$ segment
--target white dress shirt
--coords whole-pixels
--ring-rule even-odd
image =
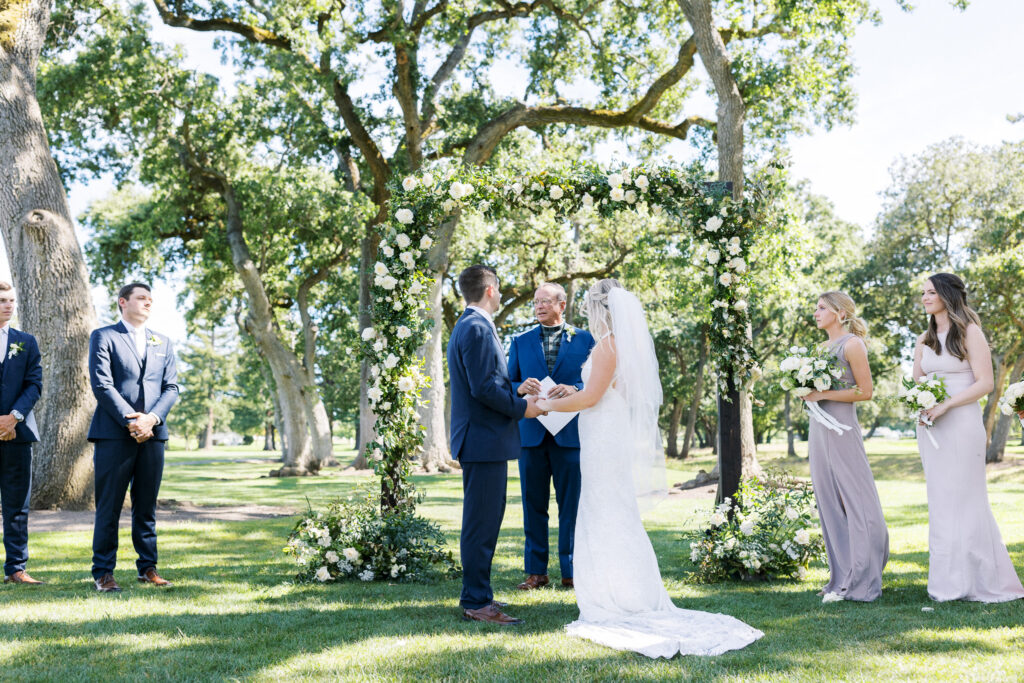
[[[121,322],[125,327],[134,340],[136,350],[140,359],[145,360],[148,343],[147,342],[145,328],[136,328],[122,318]],[[163,421],[155,412],[148,413],[156,419],[156,425],[160,425]]]
[[[7,360],[7,346],[9,334],[9,322],[0,327],[0,364]]]

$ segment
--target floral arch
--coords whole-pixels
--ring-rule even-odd
[[[440,226],[463,211],[478,211],[493,219],[508,218],[523,210],[552,211],[561,218],[591,211],[606,217],[622,212],[666,214],[692,227],[691,240],[685,246],[704,266],[712,322],[709,340],[721,388],[759,373],[750,338],[749,270],[750,248],[758,233],[767,194],[756,185],[749,184],[744,200],[733,200],[728,183],[710,183],[676,168],[638,166],[606,174],[591,168],[562,173],[545,172],[512,177],[479,167],[461,167],[409,176],[392,188],[388,221],[378,226],[381,239],[371,295],[372,326],[362,331],[361,353],[370,366],[369,402],[375,414],[376,440],[368,445],[367,454],[382,482],[382,509],[412,505],[413,491],[409,478],[412,457],[422,445],[424,431],[418,412],[421,391],[429,380],[416,353],[428,336],[432,321],[423,315],[433,278],[427,259]]]

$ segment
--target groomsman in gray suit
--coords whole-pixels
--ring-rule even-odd
[[[15,291],[8,282],[0,282],[0,503],[2,503],[3,537],[6,554],[4,569],[4,583],[31,585],[45,583],[31,577],[25,570],[28,557],[28,516],[31,488],[32,443],[38,441],[38,432],[33,412],[34,406],[40,396],[42,385],[40,354],[36,340],[33,336],[9,326],[15,307]]]
[[[167,416],[178,396],[175,355],[169,339],[146,328],[153,301],[150,286],[135,281],[121,288],[117,297],[122,320],[116,324],[95,330],[90,339],[89,365],[91,384],[98,403],[87,437],[94,445],[96,509],[93,543],[93,576],[98,592],[113,592],[122,590],[113,577],[118,545],[118,524],[126,492],[131,485],[132,517],[132,541],[137,554],[137,580],[162,587],[171,585],[157,573],[156,502],[162,475],[165,445],[168,438]]]

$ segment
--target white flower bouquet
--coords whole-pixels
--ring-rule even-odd
[[[899,399],[904,402],[925,426],[926,433],[933,446],[938,449],[937,443],[929,428],[934,423],[922,413],[950,397],[943,378],[934,376],[930,378],[924,376],[916,381],[911,378],[903,378],[897,394]]]
[[[783,391],[791,391],[800,398],[814,391],[825,391],[841,384],[840,380],[844,371],[836,362],[834,357],[822,348],[810,352],[807,347],[792,346],[789,354],[779,365],[781,376],[779,383]],[[805,406],[812,418],[831,430],[841,434],[853,427],[841,423],[828,413],[819,407],[815,401],[805,402]]]
[[[1001,413],[1008,416],[1024,411],[1024,376],[1020,382],[1010,384],[1003,396],[999,399],[998,406]],[[1023,428],[1024,426],[1024,419],[1018,416]]]

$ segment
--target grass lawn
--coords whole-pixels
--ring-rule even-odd
[[[30,536],[31,573],[51,583],[37,588],[3,586],[0,592],[0,680],[277,680],[281,679],[562,681],[567,680],[1020,680],[1024,674],[1024,604],[932,603],[927,596],[927,510],[923,477],[913,441],[872,441],[867,444],[890,528],[891,552],[882,598],[875,604],[840,603],[823,606],[815,593],[826,580],[826,569],[817,566],[805,582],[688,584],[688,547],[679,536],[694,528],[709,502],[674,496],[650,513],[648,525],[670,593],[680,607],[729,613],[766,632],[764,638],[746,649],[714,658],[688,657],[656,662],[564,636],[563,626],[577,616],[572,592],[558,587],[521,595],[513,586],[521,579],[522,525],[518,478],[510,475],[508,507],[493,574],[498,599],[511,602],[510,612],[527,620],[525,627],[507,631],[457,619],[458,580],[429,585],[342,584],[322,586],[292,585],[293,567],[280,551],[295,518],[230,523],[168,524],[160,528],[161,573],[178,584],[167,591],[136,585],[129,531],[121,531],[121,561],[116,575],[126,590],[120,595],[99,595],[90,589],[90,532],[55,532]],[[274,465],[261,451],[221,447],[212,454],[171,450],[160,497],[210,505],[260,504],[300,509],[375,486],[372,476],[331,472],[317,478],[261,479]],[[990,498],[1016,567],[1024,574],[1024,448],[1014,447],[1003,465],[990,469]],[[428,496],[419,510],[442,525],[456,550],[461,491],[459,475],[417,476],[416,483]],[[673,481],[681,481],[712,465],[712,456],[703,452],[687,463],[671,463]],[[764,449],[762,459],[806,476],[806,459],[784,459],[781,445]],[[352,454],[339,450],[344,463]]]

